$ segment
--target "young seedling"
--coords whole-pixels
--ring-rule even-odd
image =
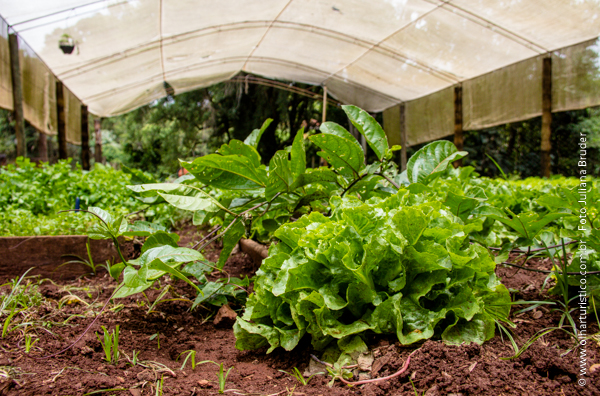
[[[160,350],[160,333],[158,332],[150,336],[149,340],[151,341],[155,339],[157,339],[157,350]]]
[[[163,389],[164,377],[162,374],[161,377],[157,382],[156,385],[156,391],[155,396],[162,396],[163,394]]]
[[[187,353],[187,355],[184,360],[180,370],[183,370],[188,360],[188,359],[192,358],[191,359],[192,370],[194,370],[196,365],[195,361],[196,351],[192,350],[187,350],[181,353],[180,353],[176,360],[178,360],[183,354]]]
[[[88,260],[76,255],[66,255],[69,256],[75,257],[75,260],[71,260],[66,262],[62,264],[58,267],[55,269],[57,269],[65,265],[74,264],[82,264],[90,268],[92,276],[97,274],[97,268],[93,261],[89,244],[89,242],[86,242],[86,246],[88,258]]]
[[[227,378],[230,372],[234,367],[235,366],[231,366],[225,373],[224,369],[224,364],[222,363],[217,363],[213,361],[207,360],[208,361],[203,361],[198,363],[198,365],[204,364],[207,363],[212,363],[218,366],[219,366],[219,371],[217,374],[219,386],[219,390],[218,393],[220,394],[224,394],[225,392],[225,386]]]
[[[326,373],[322,372],[316,373],[306,378],[305,378],[297,367],[294,367],[291,373],[284,370],[278,370],[291,376],[297,380],[298,382],[304,386],[306,386],[314,376],[318,375],[322,375]]]
[[[25,337],[25,353],[29,353],[31,349],[35,344],[35,343],[39,341],[39,339],[38,338],[32,339],[32,336],[28,334],[26,334]]]
[[[115,329],[112,333],[109,333],[107,329],[102,325],[104,343],[101,339],[97,332],[96,333],[98,339],[101,344],[105,354],[105,360],[110,363],[116,364],[118,360],[119,356],[119,348],[118,350],[119,342],[119,325],[117,325]]]

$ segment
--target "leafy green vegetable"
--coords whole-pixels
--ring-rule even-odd
[[[373,198],[365,203],[353,197],[330,199],[333,212],[329,218],[317,213],[304,216],[295,223],[283,225],[274,233],[282,242],[271,247],[270,254],[257,273],[254,292],[249,299],[245,314],[236,323],[234,329],[238,349],[252,349],[269,344],[269,352],[281,345],[285,350],[292,350],[304,334],[310,335],[314,348],[323,349],[335,339],[349,339],[368,330],[378,333],[395,333],[404,345],[438,335],[449,343],[474,342],[481,343],[493,336],[494,320],[507,320],[510,298],[508,292],[495,277],[493,260],[485,248],[467,243],[468,225],[450,213],[442,210],[440,202],[428,200],[426,194],[411,194],[405,189],[397,194],[385,199]]]

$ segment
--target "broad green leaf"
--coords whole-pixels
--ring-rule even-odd
[[[211,154],[197,158],[192,162],[181,162],[181,164],[201,182],[204,184],[224,189],[238,190],[263,188],[266,186],[267,176],[266,171],[263,166],[258,167],[248,158],[242,156],[234,155],[223,156],[216,154]]]
[[[303,196],[298,201],[296,205],[295,206],[294,210],[297,210],[303,206],[308,205],[312,202],[317,200],[320,201],[329,199],[329,193],[325,191],[319,190]]]
[[[110,273],[111,277],[117,281],[120,275],[123,271],[126,266],[125,263],[118,263],[111,266],[110,267]]]
[[[123,298],[136,294],[140,293],[151,287],[152,283],[153,282],[148,282],[150,283],[143,284],[137,287],[130,287],[122,285],[113,297],[114,298]]]
[[[294,179],[297,179],[301,175],[305,173],[306,169],[306,153],[304,143],[304,127],[297,132],[297,133],[294,139],[291,150],[291,169]]]
[[[142,193],[151,193],[159,195],[172,205],[181,209],[190,211],[203,210],[214,211],[217,207],[223,210],[227,210],[222,204],[209,194],[202,190],[193,186],[171,183],[157,183],[153,184],[148,184],[132,186],[126,186],[135,192]]]
[[[270,162],[269,167],[269,173],[266,190],[265,191],[265,199],[270,200],[279,192],[289,192],[294,179],[291,168],[291,164],[288,159],[289,153],[284,150],[280,150],[275,153]]]
[[[205,211],[212,212],[216,211],[218,207],[215,203],[215,200],[212,198],[208,198],[201,196],[189,196],[169,194],[160,192],[158,194],[166,200],[169,203],[179,209],[191,211],[198,211],[200,210]]]
[[[150,263],[148,264],[148,268],[172,274],[175,277],[184,281],[194,288],[199,294],[203,294],[202,293],[198,286],[191,281],[179,271],[175,268],[167,265],[159,259],[155,259]]]
[[[106,211],[100,208],[96,207],[89,207],[88,210],[89,211],[93,213],[97,216],[103,220],[103,222],[110,226],[114,223],[115,219]]]
[[[137,260],[130,260],[130,263],[143,266],[148,264],[154,260],[159,259],[165,263],[171,262],[180,263],[202,260],[204,259],[202,254],[192,249],[181,247],[175,247],[167,245],[147,249]]]
[[[221,269],[225,264],[230,255],[234,248],[238,243],[240,239],[244,236],[245,232],[244,226],[241,221],[237,221],[235,225],[228,230],[223,237],[223,246],[218,260],[217,267]]]
[[[427,145],[416,152],[409,160],[407,164],[407,172],[408,180],[412,183],[418,183],[427,184],[446,170],[451,163],[466,156],[468,153],[464,151],[458,151],[452,142],[446,141],[437,141]]]
[[[271,123],[273,120],[269,118],[263,124],[260,129],[254,129],[251,133],[244,141],[244,143],[255,148],[257,148],[262,135]]]
[[[205,274],[213,271],[214,267],[210,266],[201,261],[191,263],[187,264],[182,270],[181,272],[193,276],[200,281],[206,281]]]
[[[337,135],[321,133],[321,134],[311,136],[310,140],[322,150],[317,154],[322,157],[342,174],[357,177],[364,168],[364,155],[360,146],[356,144],[356,140],[352,141]]]
[[[199,293],[194,302],[191,309],[194,309],[198,305],[214,297],[220,291],[226,286],[222,283],[214,282],[207,282],[202,288],[201,293]]]
[[[139,220],[134,222],[134,223],[129,225],[127,231],[122,234],[128,236],[148,236],[156,232],[162,231],[167,232],[166,227],[146,221]]]
[[[144,244],[141,249],[142,253],[143,253],[152,248],[159,247],[164,245],[168,245],[176,248],[178,247],[177,242],[179,240],[179,236],[176,234],[170,234],[163,231],[158,231],[147,238]],[[175,235],[176,239],[173,238],[173,235]]]
[[[297,188],[305,186],[309,184],[318,183],[336,183],[338,176],[332,171],[326,168],[322,167],[313,169],[306,173],[301,174],[295,181],[290,188],[292,191]]]
[[[245,157],[249,159],[251,163],[258,167],[260,164],[261,158],[255,147],[244,143],[235,139],[233,139],[227,143],[222,145],[216,152],[224,156],[231,155],[240,155]]]
[[[388,142],[384,131],[376,120],[365,111],[355,106],[349,105],[341,106],[352,123],[365,138],[370,147],[371,147],[379,159],[382,160],[388,148]]]
[[[494,219],[504,224],[512,229],[526,239],[531,240],[536,237],[543,227],[544,227],[549,223],[562,217],[570,215],[567,213],[549,213],[543,216],[536,213],[523,213],[516,215],[511,212],[512,218],[505,216],[500,216],[496,210],[486,208],[478,213],[481,215],[486,216]]]
[[[131,182],[135,184],[140,184],[157,183],[156,179],[151,175],[138,169],[130,168],[126,166],[121,164],[121,168],[124,172],[132,175]]]

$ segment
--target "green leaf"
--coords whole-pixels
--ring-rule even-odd
[[[269,173],[267,185],[265,192],[265,199],[270,200],[279,192],[289,192],[294,179],[291,168],[291,164],[288,159],[289,153],[284,150],[280,150],[275,153],[270,162],[269,167]]]
[[[240,140],[233,139],[226,144],[223,144],[216,152],[224,156],[231,155],[238,155],[243,156],[249,159],[254,166],[259,166],[261,159],[260,155],[253,146],[241,142]]]
[[[159,247],[164,245],[168,245],[176,248],[178,247],[177,242],[179,240],[179,236],[177,234],[173,234],[167,233],[163,231],[158,231],[147,238],[144,244],[141,249],[142,253],[143,253],[152,248]],[[174,239],[172,235],[176,235],[177,239]]]
[[[338,176],[332,171],[324,167],[319,168],[311,169],[306,173],[301,174],[295,181],[290,188],[292,191],[300,187],[315,183],[336,183]]]
[[[297,132],[297,133],[292,144],[291,153],[291,169],[294,179],[297,179],[301,175],[305,173],[306,169],[306,155],[304,143],[304,127]]]
[[[171,262],[180,263],[202,260],[204,259],[202,254],[192,249],[181,247],[175,247],[168,245],[164,245],[158,247],[150,248],[143,253],[137,260],[130,260],[130,263],[143,266],[148,264],[155,259],[159,259],[165,263]]]
[[[536,213],[523,213],[516,215],[508,209],[505,209],[511,213],[512,217],[511,219],[506,216],[500,216],[496,210],[486,208],[478,213],[491,218],[492,218],[504,224],[512,229],[526,239],[531,240],[536,237],[543,227],[544,227],[549,223],[559,218],[570,215],[567,213],[549,213],[543,216]]]
[[[194,288],[199,294],[203,294],[202,293],[198,286],[191,281],[179,271],[175,268],[167,265],[159,259],[155,259],[150,263],[148,264],[148,268],[172,274],[175,277],[184,281]]]
[[[237,190],[264,188],[266,186],[267,176],[266,171],[263,166],[257,167],[255,163],[250,159],[244,156],[232,155],[224,156],[216,154],[211,154],[197,158],[192,162],[181,162],[182,166],[195,176],[198,180],[204,184],[224,189]]]
[[[355,106],[349,105],[341,106],[352,123],[363,136],[365,136],[367,142],[377,156],[379,160],[382,160],[388,148],[388,142],[384,131],[376,120],[365,111]]]
[[[364,153],[357,143],[345,138],[333,134],[322,133],[308,138],[322,150],[317,154],[327,161],[342,174],[358,177],[361,170],[365,168],[364,161]]]
[[[132,186],[126,186],[133,191],[139,193],[150,193],[157,194],[164,198],[167,202],[180,209],[193,211],[202,210],[214,211],[217,207],[223,210],[228,210],[223,205],[209,194],[202,190],[193,186],[171,183],[157,183],[153,184],[148,184]]]
[[[453,162],[466,156],[468,153],[464,151],[458,151],[452,142],[446,141],[437,141],[427,145],[416,152],[409,160],[407,164],[407,172],[408,180],[412,183],[418,183],[427,184],[441,174]]]
[[[131,182],[135,184],[140,184],[157,183],[156,179],[151,175],[140,170],[128,167],[122,164],[121,163],[121,168],[124,172],[132,175]]]
[[[271,123],[273,120],[269,118],[263,124],[260,129],[254,129],[249,136],[245,139],[244,143],[255,148],[257,148],[262,135]]]
[[[221,251],[217,265],[218,269],[222,269],[234,248],[245,233],[245,228],[243,224],[238,220],[235,225],[228,230],[223,237],[223,247]]]
[[[120,275],[123,271],[126,266],[125,263],[118,263],[111,266],[110,267],[110,276],[117,281]]]

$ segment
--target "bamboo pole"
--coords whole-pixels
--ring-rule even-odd
[[[550,157],[551,145],[551,126],[552,116],[551,112],[552,108],[552,59],[549,57],[543,59],[542,82],[542,115],[541,138],[541,177],[550,177],[551,169],[551,161]]]
[[[66,133],[66,125],[65,102],[64,98],[63,83],[60,81],[56,81],[56,96],[57,118],[57,129],[58,137],[59,155],[59,159],[68,159]]]
[[[15,129],[17,145],[16,150],[16,155],[26,157],[26,149],[24,128],[25,126],[23,108],[23,98],[21,72],[20,68],[18,36],[15,33],[9,34],[9,47],[10,59],[11,75],[13,98],[13,107],[15,122]]]
[[[458,150],[462,152],[464,144],[463,131],[463,120],[462,97],[462,85],[457,85],[454,90],[454,113],[455,117],[454,130],[454,143]],[[454,166],[459,167],[463,165],[462,159],[461,159],[454,162]]]
[[[81,107],[81,161],[82,169],[86,170],[90,170],[90,156],[89,137],[88,114],[88,110],[87,106],[82,104]]]
[[[95,162],[97,163],[101,163],[103,162],[102,155],[102,141],[101,122],[101,118],[97,118],[94,120],[95,138]]]

